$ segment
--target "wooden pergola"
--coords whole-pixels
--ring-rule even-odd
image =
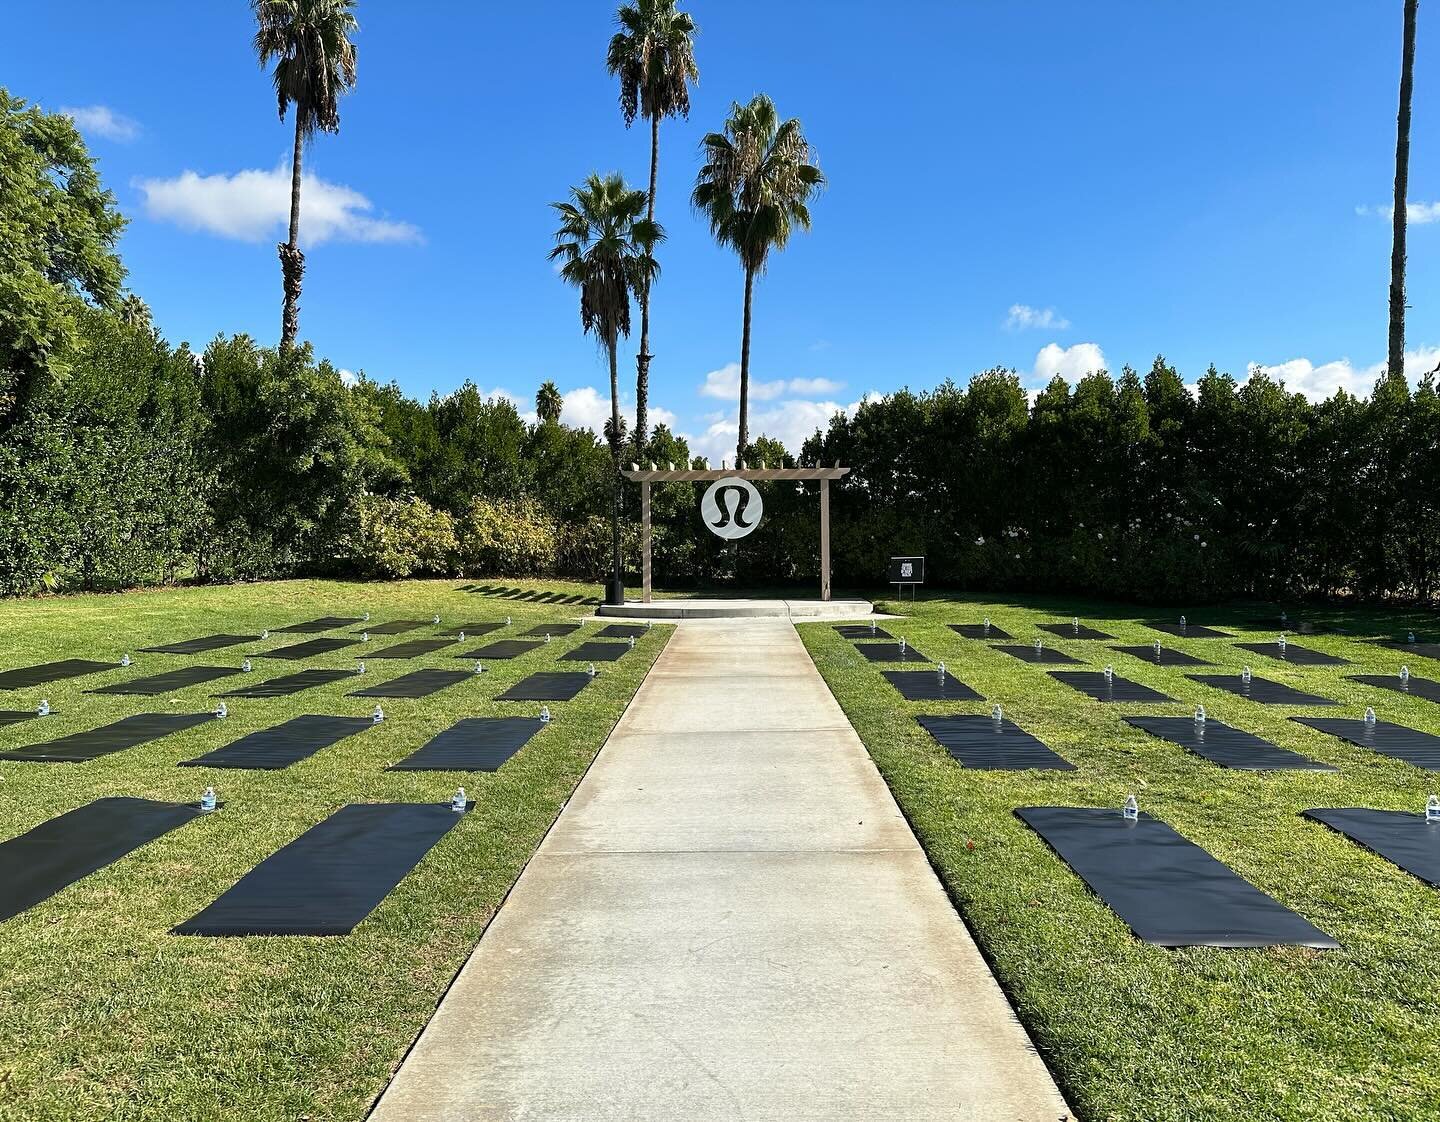
[[[649,603],[652,597],[652,545],[650,488],[653,483],[688,482],[711,482],[726,478],[737,478],[752,482],[768,481],[787,482],[819,481],[820,487],[820,538],[821,600],[828,601],[831,597],[829,511],[829,482],[846,476],[852,469],[836,465],[832,467],[794,468],[676,469],[632,466],[622,472],[624,478],[641,484],[642,540],[642,602]]]

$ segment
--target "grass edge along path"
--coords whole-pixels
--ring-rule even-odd
[[[1254,672],[1341,701],[1326,714],[1359,717],[1367,703],[1398,723],[1440,734],[1440,705],[1347,682],[1348,674],[1397,673],[1402,662],[1418,675],[1440,678],[1440,663],[1357,640],[1396,632],[1393,617],[1357,611],[1343,617],[1350,635],[1306,635],[1300,643],[1353,660],[1349,667],[1291,667],[1235,649],[1235,640],[1273,640],[1273,628],[1246,622],[1255,612],[1190,612],[1191,619],[1234,631],[1235,639],[1181,639],[1151,630],[1141,621],[1167,617],[1163,611],[1051,598],[1007,601],[930,598],[894,607],[909,617],[884,624],[985,696],[982,702],[906,702],[827,622],[799,626],[810,654],[862,739],[1070,1102],[1081,1118],[1160,1121],[1429,1119],[1440,1116],[1440,1027],[1432,1003],[1440,978],[1433,934],[1440,926],[1440,894],[1341,836],[1298,817],[1308,807],[1359,806],[1419,812],[1440,778],[1288,721],[1305,708],[1260,705],[1186,680],[1183,667],[1159,667],[1109,648],[1155,641],[1218,662],[1220,673]],[[1341,942],[1343,950],[1164,950],[1141,942],[1012,811],[1024,805],[1114,806],[1133,791],[1144,808]],[[1074,772],[964,770],[918,726],[917,713],[988,713],[992,704],[1078,767]],[[1337,768],[1338,772],[1246,772],[1221,768],[1123,722],[1126,714],[1188,715],[1202,702],[1210,715]],[[1043,637],[1097,670],[1105,666],[1175,697],[1176,703],[1097,704],[1034,667],[948,630],[947,623],[979,623],[986,615],[1024,644]],[[1036,625],[1074,616],[1116,636],[1113,641],[1060,641]]]
[[[466,668],[450,647],[416,659],[370,662],[364,675],[281,699],[227,699],[229,717],[111,756],[75,765],[0,762],[0,841],[107,794],[193,802],[207,783],[227,805],[160,838],[0,926],[0,1119],[9,1122],[170,1119],[359,1120],[386,1083],[663,648],[671,629],[656,626],[624,658],[598,666],[598,677],[573,701],[548,705],[556,720],[495,773],[384,771],[462,716],[535,715],[540,704],[491,701],[520,677],[555,668],[561,654],[599,629],[589,625],[425,699],[383,701],[387,720],[283,770],[268,772],[175,767],[178,763],[301,713],[370,714],[375,702],[346,693],[419,668]],[[292,639],[275,628],[314,617],[371,614],[373,621],[443,618],[410,635],[439,637],[461,622],[513,619],[486,639],[591,614],[593,589],[576,585],[510,582],[504,596],[452,581],[377,583],[297,581],[0,603],[0,669],[71,657],[134,658],[132,667],[0,695],[0,709],[50,700],[52,716],[0,729],[0,751],[140,713],[213,710],[217,689],[201,686],[154,698],[85,694],[98,685],[191,664],[238,664],[249,655],[257,679],[308,668],[354,668],[357,647],[292,664],[254,657]],[[348,937],[179,938],[166,932],[213,900],[263,859],[347,802],[446,802],[460,783],[476,806]],[[138,653],[145,646],[220,632],[261,633],[270,639],[189,656]]]

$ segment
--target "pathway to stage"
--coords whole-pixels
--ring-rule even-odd
[[[376,1109],[373,1122],[471,1122],[494,1119],[942,1119],[1055,1122],[1067,1108],[866,753],[787,620],[717,620],[681,623],[575,795],[523,874]]]

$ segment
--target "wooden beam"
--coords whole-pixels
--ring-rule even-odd
[[[820,555],[821,577],[821,601],[829,601],[831,597],[829,493],[829,479],[821,479],[820,484],[820,525],[821,547]]]
[[[651,603],[652,583],[652,543],[651,520],[651,485],[648,480],[641,483],[642,541],[642,602]]]
[[[633,468],[622,471],[623,476],[628,480],[642,483],[659,482],[702,482],[734,477],[750,481],[824,481],[842,478],[850,472],[851,468],[837,466],[814,468],[736,469],[648,469]]]

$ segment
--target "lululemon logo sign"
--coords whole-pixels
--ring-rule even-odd
[[[724,477],[711,484],[702,497],[701,516],[706,526],[715,534],[725,540],[734,540],[744,537],[754,530],[763,515],[763,502],[757,489],[749,482],[737,477]]]

